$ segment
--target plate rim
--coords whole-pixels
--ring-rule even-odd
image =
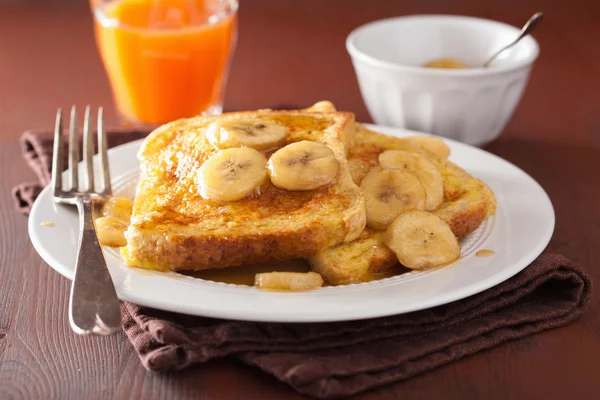
[[[377,318],[408,313],[438,306],[462,299],[484,291],[505,281],[523,270],[542,253],[551,239],[555,228],[555,210],[550,198],[541,185],[521,168],[498,156],[476,147],[450,139],[443,138],[443,140],[454,146],[465,147],[471,151],[475,151],[486,157],[491,157],[499,162],[508,164],[530,181],[547,202],[549,214],[549,224],[544,234],[538,240],[536,246],[528,251],[527,255],[521,255],[518,261],[519,266],[508,266],[482,280],[449,292],[438,294],[425,300],[421,300],[418,304],[400,311],[387,309],[373,310],[358,312],[351,316],[343,315],[321,315],[317,312],[312,315],[277,314],[273,315],[265,312],[248,316],[239,313],[206,307],[199,309],[197,304],[180,303],[174,304],[160,302],[136,292],[128,290],[118,294],[120,299],[142,305],[163,310],[213,318],[262,322],[303,323],[334,322]],[[35,249],[44,261],[53,269],[68,279],[72,279],[69,273],[72,269],[63,265],[34,238],[34,233],[39,227],[33,217],[40,206],[38,200],[47,197],[50,185],[42,190],[33,205],[28,222],[28,230],[31,241]],[[365,123],[364,126],[390,136],[432,135],[426,133],[409,130],[401,128]],[[140,139],[109,149],[109,160],[111,153],[122,151],[127,147],[139,147],[144,139]],[[299,298],[309,293],[285,293],[284,296]],[[125,170],[118,173],[117,178],[130,172],[132,170]]]

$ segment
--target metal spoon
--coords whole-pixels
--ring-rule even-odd
[[[543,13],[537,12],[528,20],[521,30],[519,35],[514,41],[502,48],[490,57],[482,66],[484,68],[488,67],[489,65],[499,54],[518,43],[521,39],[531,33],[543,18]]]

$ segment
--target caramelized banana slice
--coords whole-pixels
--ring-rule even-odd
[[[217,148],[224,149],[238,147],[250,147],[259,150],[264,150],[276,146],[286,136],[286,130],[284,126],[276,122],[266,118],[248,117],[239,117],[234,119],[225,119],[214,122],[207,127],[206,136],[210,143]]]
[[[435,210],[442,202],[444,198],[444,193],[443,178],[439,170],[428,158],[421,154],[408,152],[399,150],[389,150],[379,154],[379,163],[382,168],[395,168],[409,172],[417,176],[424,187],[427,194],[427,199],[425,205],[425,210]]]
[[[131,217],[133,205],[133,201],[126,198],[120,197],[111,197],[102,205],[101,212],[103,216],[108,217],[113,217],[123,221],[129,223]]]
[[[259,273],[255,275],[255,286],[262,289],[289,291],[303,291],[316,289],[322,286],[324,281],[320,274],[313,272],[299,273],[301,272],[272,272],[268,273]]]
[[[116,247],[121,247],[127,244],[124,234],[127,228],[127,223],[117,218],[108,216],[109,217],[100,217],[95,220],[95,227],[98,239],[101,245]]]
[[[449,157],[450,153],[450,149],[446,143],[441,139],[439,137],[422,135],[423,136],[418,136],[410,137],[405,139],[406,149],[408,151],[413,151],[429,153],[436,157],[441,159],[445,159]]]
[[[426,195],[426,191],[418,178],[413,174],[397,169],[375,169],[368,173],[362,181],[360,187],[365,198],[365,202],[367,221],[367,225],[373,229],[383,230],[402,212],[409,209],[422,209],[425,207]]]
[[[338,168],[338,162],[333,151],[329,147],[324,144],[310,141],[302,141],[290,144],[275,152],[270,158],[268,162],[268,169],[271,181],[274,185],[282,189],[303,191],[304,190],[313,190],[326,185],[333,181],[337,174]]]
[[[221,150],[211,156],[202,165],[198,173],[200,194],[203,198],[219,202],[237,201],[248,195],[267,180],[266,164],[267,160],[263,154],[251,148],[244,147]]]
[[[305,111],[310,112],[320,112],[324,113],[331,112],[336,112],[336,109],[333,103],[325,100],[326,101],[320,101],[314,104],[305,110]]]
[[[448,224],[441,218],[428,212],[417,210],[410,210],[399,215],[384,234],[383,241],[396,255],[401,264],[408,268],[415,269],[424,269],[444,265],[456,260],[460,254],[459,242],[452,232]]]

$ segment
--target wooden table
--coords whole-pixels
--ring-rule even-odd
[[[536,34],[542,51],[523,101],[502,136],[486,149],[518,165],[537,179],[550,195],[557,213],[556,232],[548,248],[566,255],[582,265],[600,282],[600,53],[598,49],[600,2],[594,0],[573,2],[449,0],[396,1],[384,0],[242,0],[239,43],[228,84],[226,106],[230,109],[250,109],[281,104],[306,105],[321,99],[331,99],[339,108],[354,111],[359,121],[369,121],[343,41],[352,28],[376,18],[417,13],[453,13],[485,17],[520,25],[535,11],[543,10],[548,16]],[[94,44],[91,17],[84,1],[62,1],[0,6],[0,213],[0,399],[88,399],[127,398],[274,399],[302,397],[265,374],[231,360],[213,362],[175,374],[161,375],[145,371],[124,334],[107,337],[79,337],[70,332],[67,319],[69,282],[47,266],[34,251],[27,234],[27,219],[15,213],[9,191],[17,183],[35,179],[21,160],[17,137],[27,128],[51,128],[57,106],[106,105],[110,122],[116,122],[108,84]],[[588,312],[571,325],[492,349],[412,379],[367,393],[365,399],[445,399],[596,398],[600,392],[600,299],[594,293]]]

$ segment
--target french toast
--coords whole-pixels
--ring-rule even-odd
[[[128,265],[161,270],[197,270],[227,267],[304,257],[342,242],[354,240],[362,231],[365,225],[364,199],[349,173],[344,143],[348,143],[355,130],[354,114],[345,112],[317,112],[260,110],[255,112],[228,113],[217,116],[203,116],[175,121],[158,128],[147,137],[138,154],[141,166],[141,173],[135,197],[131,222],[126,232],[127,245],[122,251]],[[267,159],[277,150],[292,143],[307,141],[322,143],[331,149],[339,166],[331,184],[313,190],[297,191],[281,189],[268,180],[256,191],[237,201],[216,202],[199,195],[197,176],[200,169],[217,151],[207,137],[207,130],[212,122],[257,117],[281,124],[286,128],[286,135],[276,147],[262,150]]]
[[[378,156],[386,150],[403,150],[413,152],[421,152],[434,162],[442,174],[444,195],[443,204],[431,212],[444,220],[457,238],[462,238],[478,227],[487,217],[495,212],[496,201],[493,193],[485,183],[475,178],[458,166],[439,154],[435,154],[427,149],[417,146],[410,140],[388,136],[372,131],[360,124],[356,124],[355,137],[348,151],[348,162],[353,181],[359,185],[367,173],[378,166]],[[398,269],[399,265],[398,258],[383,242],[383,232],[366,227],[357,239],[333,246],[307,258],[313,271],[320,273],[327,283],[334,285],[357,283],[373,280],[378,276],[389,274]],[[330,103],[319,107],[325,111],[330,111],[335,108]]]

